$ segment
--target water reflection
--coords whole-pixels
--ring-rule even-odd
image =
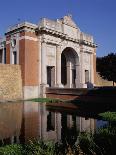
[[[13,104],[7,103],[0,103],[0,143],[10,143],[19,142],[19,138],[21,129],[22,117],[23,113],[21,112],[23,112],[23,108],[22,104],[18,103],[11,103]]]
[[[49,108],[47,108],[46,103],[24,102],[26,103],[6,103],[0,104],[0,139],[1,143],[8,143],[21,142],[26,142],[29,140],[35,139],[52,140],[57,141],[64,140],[67,136],[70,140],[72,135],[72,139],[76,138],[75,134],[76,135],[77,135],[79,131],[93,131],[96,127],[96,119],[90,118],[80,117],[76,114],[72,114],[65,112],[65,110],[61,112],[49,110]]]

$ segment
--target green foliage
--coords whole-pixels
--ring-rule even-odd
[[[54,155],[55,153],[55,144],[52,142],[48,142],[38,141],[40,142],[35,141],[35,142],[30,141],[30,143],[25,146],[25,155]]]
[[[97,71],[101,74],[99,75],[103,76],[101,77],[110,81],[113,81],[113,86],[115,81],[116,83],[116,54],[112,53],[111,53],[106,56],[99,58],[97,58]]]
[[[101,129],[100,129],[96,132],[94,134],[94,139],[93,139],[96,145],[99,146],[100,149],[103,155],[111,155],[109,154],[114,155],[116,154],[115,142],[116,144],[116,129],[114,132],[114,129],[110,128],[103,128]],[[98,151],[96,148],[96,152]]]
[[[23,149],[21,145],[15,144],[13,145],[8,145],[4,147],[0,147],[0,155],[22,155]]]
[[[29,143],[27,144],[22,144],[24,145],[18,144],[9,145],[2,147],[0,147],[0,155],[116,155],[116,150],[115,146],[116,140],[116,132],[112,132],[112,128],[102,128],[93,133],[94,132],[83,132],[79,133],[78,138],[77,136],[77,141],[72,145],[68,143],[59,143],[58,142],[56,143],[49,141],[45,142],[41,141],[29,141]]]
[[[83,132],[81,133],[80,133],[78,138],[79,142],[78,143],[80,147],[80,148],[85,154],[90,155],[94,154],[95,152],[96,144],[94,143],[93,136],[92,132],[88,133],[89,132]]]
[[[116,122],[116,112],[103,112],[105,113],[100,113],[99,116],[101,116],[103,120],[109,121],[112,122]]]
[[[111,128],[110,129],[108,128],[103,128],[98,130],[94,133],[90,132],[91,133],[84,132],[80,133],[79,137],[78,138],[78,145],[79,145],[81,150],[87,155],[115,155],[116,153],[115,145],[116,139],[116,132],[113,132]]]

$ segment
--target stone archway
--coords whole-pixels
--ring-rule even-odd
[[[66,88],[77,88],[80,81],[79,80],[80,75],[78,74],[80,74],[79,69],[79,58],[77,53],[73,48],[69,47],[68,47],[64,49],[61,55],[61,82],[64,86]]]

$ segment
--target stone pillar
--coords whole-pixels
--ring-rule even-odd
[[[69,60],[67,63],[67,85],[66,86],[67,88],[71,88],[72,84],[72,76],[71,63]]]
[[[93,63],[93,53],[91,53],[90,58],[90,80],[92,81],[90,81],[93,85],[94,83],[94,76]]]
[[[42,84],[46,85],[47,83],[47,77],[46,64],[46,43],[44,42],[42,42],[41,53],[41,84]]]
[[[81,52],[81,59],[80,63],[81,61],[80,70],[81,70],[80,75],[80,87],[83,88],[87,88],[87,84],[85,84],[85,74],[84,61],[84,50],[82,48],[80,52]]]
[[[82,74],[80,69],[80,65],[78,64],[76,64],[76,79],[75,84],[76,82],[76,88],[81,88],[82,87],[80,81],[80,74]]]
[[[61,50],[60,46],[57,46],[56,49],[56,87],[63,87],[63,85],[61,83]]]
[[[46,42],[42,42],[41,49],[41,79],[40,92],[40,96],[42,97],[46,97],[45,93],[47,84],[47,75],[46,62]]]

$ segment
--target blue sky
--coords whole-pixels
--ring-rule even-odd
[[[32,22],[37,24],[42,17],[46,17],[51,19],[55,19],[63,17],[64,15],[71,14],[74,20],[81,30],[82,31],[90,34],[94,36],[95,41],[98,45],[99,46],[97,50],[97,56],[102,56],[106,55],[111,52],[116,52],[116,0],[1,0],[0,5],[0,36],[3,36],[8,27],[18,23],[18,19],[20,19],[20,21],[27,21]]]

